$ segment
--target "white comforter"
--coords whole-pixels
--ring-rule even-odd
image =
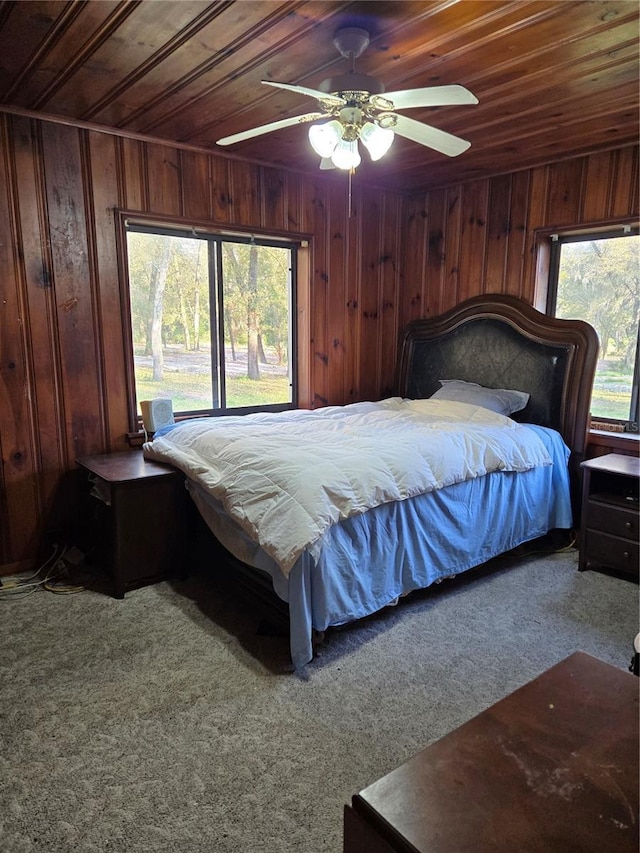
[[[174,464],[221,502],[232,518],[274,559],[286,575],[304,550],[314,545],[331,524],[387,502],[400,500],[495,471],[522,471],[552,462],[538,435],[508,418],[469,404],[430,400],[407,400],[397,397],[378,402],[271,414],[195,419],[180,423],[144,445],[145,457]]]

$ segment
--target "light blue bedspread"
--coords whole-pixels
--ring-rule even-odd
[[[518,473],[496,472],[399,502],[386,504],[335,524],[323,536],[318,560],[304,552],[286,578],[275,562],[237,527],[232,539],[226,538],[221,520],[224,513],[197,485],[189,484],[191,494],[211,528],[224,545],[240,559],[271,574],[276,595],[289,603],[291,660],[297,669],[312,660],[312,628],[321,631],[373,613],[394,601],[399,596],[479,565],[495,556],[557,528],[570,529],[573,525],[567,464],[569,452],[560,435],[553,430],[535,425],[526,425],[541,437],[554,463]]]

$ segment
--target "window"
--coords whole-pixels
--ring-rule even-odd
[[[296,399],[294,309],[296,245],[264,239],[233,237],[129,223],[125,223],[136,411],[140,416],[140,400],[170,398],[176,415],[209,414],[293,408]]]
[[[551,250],[548,313],[563,318],[587,320],[596,330],[600,341],[600,350],[591,402],[591,420],[616,427],[621,430],[638,432],[638,350],[640,315],[640,238],[637,228],[616,231],[553,236]]]

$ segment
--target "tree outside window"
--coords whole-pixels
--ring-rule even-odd
[[[625,428],[637,431],[638,411],[638,343],[640,320],[640,237],[637,232],[621,235],[610,234],[558,236],[552,254],[552,270],[550,294],[550,313],[562,318],[587,320],[596,330],[601,343],[592,397],[591,414],[594,419],[622,424]]]

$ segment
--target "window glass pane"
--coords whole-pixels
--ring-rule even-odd
[[[561,247],[556,308],[556,316],[563,318],[578,318],[588,321],[597,330],[601,345],[592,398],[591,415],[605,419],[627,421],[630,413],[640,314],[639,265],[640,253],[640,238],[637,234],[628,236],[563,243]]]
[[[226,242],[222,242],[222,280],[224,331],[224,370],[227,407],[250,407],[290,403],[292,399],[290,375],[290,249],[279,247]]]
[[[290,245],[267,245],[265,240],[249,242],[202,233],[183,233],[138,224],[127,226],[127,240],[136,404],[139,415],[142,399],[171,398],[175,414],[270,407],[292,408],[295,385],[292,340],[294,248]]]
[[[212,409],[212,379],[208,257],[207,241],[188,237],[128,232],[128,247],[131,314],[137,406],[140,413],[140,400],[171,398],[175,412]]]

